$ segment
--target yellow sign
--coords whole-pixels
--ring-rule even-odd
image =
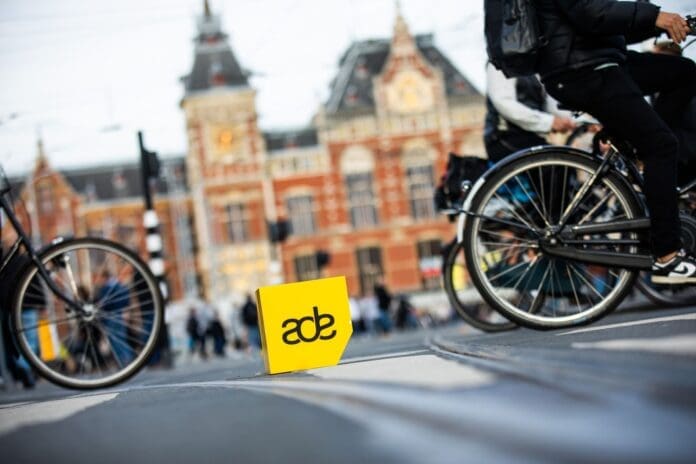
[[[339,361],[352,333],[352,327],[345,276],[259,288],[256,293],[258,305],[259,323],[262,338],[264,359],[266,371],[271,374],[336,365]]]

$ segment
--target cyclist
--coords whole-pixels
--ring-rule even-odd
[[[627,51],[626,43],[644,40],[665,31],[677,45],[685,40],[690,30],[687,21],[678,14],[661,11],[660,7],[644,2],[601,0],[534,0],[541,28],[549,43],[540,51],[539,72],[549,94],[565,105],[592,114],[613,134],[631,143],[644,163],[644,192],[651,219],[651,247],[655,258],[652,278],[654,282],[664,284],[696,283],[696,258],[684,252],[681,246],[677,188],[678,141],[669,126],[679,126],[687,105],[696,93],[696,62],[680,57]],[[644,100],[644,95],[660,93],[653,108]]]
[[[544,145],[548,142],[542,137],[551,132],[565,132],[575,129],[575,123],[565,112],[559,111],[557,103],[547,95],[537,76],[527,76],[509,79],[489,62],[486,69],[487,75],[487,111],[484,134],[484,141],[489,160],[497,162],[512,153],[533,146]]]

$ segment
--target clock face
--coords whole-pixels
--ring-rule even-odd
[[[423,112],[429,110],[434,105],[434,98],[431,84],[417,71],[410,70],[408,71],[403,71],[396,75],[392,82],[386,89],[388,107],[393,111],[401,113],[408,113]]]
[[[216,157],[220,157],[232,154],[237,151],[244,136],[244,129],[242,125],[236,126],[226,126],[213,128],[212,133],[213,140],[214,154]]]

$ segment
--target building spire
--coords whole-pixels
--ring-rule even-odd
[[[204,15],[206,18],[210,18],[211,14],[211,12],[209,2],[208,0],[204,0]]]
[[[395,0],[396,18],[394,28],[394,34],[392,40],[392,51],[398,55],[409,54],[414,53],[416,49],[415,41],[403,16],[400,0]]]
[[[41,136],[39,135],[37,139],[37,162],[46,161],[46,157],[44,145],[43,141]]]

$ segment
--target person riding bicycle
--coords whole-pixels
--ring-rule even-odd
[[[643,2],[602,0],[534,0],[541,29],[548,43],[540,51],[538,71],[549,94],[564,105],[590,114],[599,120],[610,133],[630,143],[644,163],[645,196],[651,219],[651,246],[654,259],[652,280],[664,284],[696,283],[696,258],[683,251],[680,236],[677,183],[677,170],[679,151],[678,140],[670,128],[679,125],[688,104],[696,93],[696,63],[686,58],[628,51],[626,44],[648,39],[666,31],[675,43],[683,43],[690,31],[687,21],[680,15],[663,11],[658,6]],[[653,107],[644,99],[644,95],[660,93]]]
[[[551,132],[565,132],[575,128],[575,124],[567,112],[560,111],[556,102],[547,95],[537,76],[526,76],[514,78],[509,78],[489,62],[486,69],[487,75],[487,110],[484,133],[484,141],[489,161],[497,162],[513,153],[533,146],[544,145],[548,142],[542,137]]]

